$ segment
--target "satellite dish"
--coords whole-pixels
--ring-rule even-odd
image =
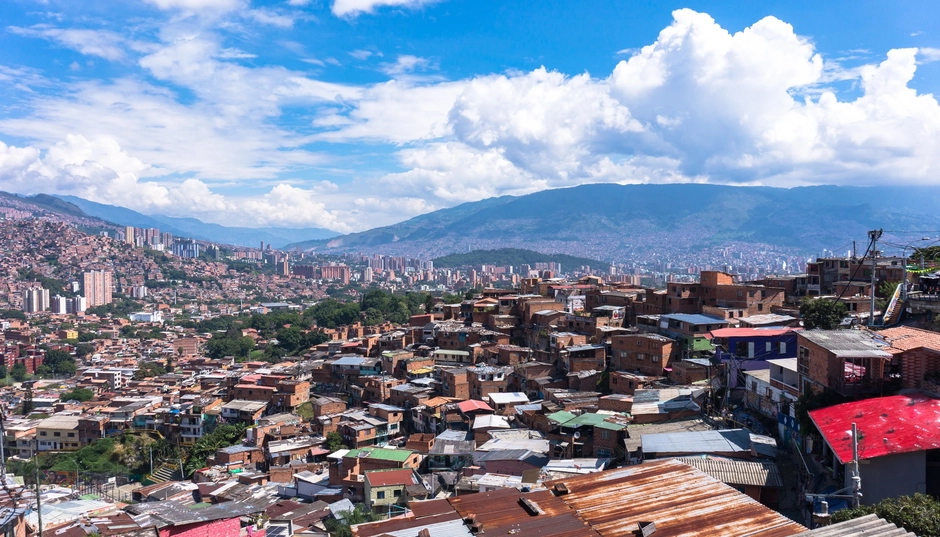
[[[579,434],[581,433],[576,431],[573,435],[574,440],[575,439],[579,439],[581,435]]]

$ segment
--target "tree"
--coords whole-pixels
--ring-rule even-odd
[[[424,305],[425,313],[429,314],[433,311],[435,302],[433,296],[429,292],[425,298]]]
[[[9,372],[7,366],[3,364],[0,364],[0,380],[5,379],[9,374]]]
[[[368,522],[373,522],[381,519],[380,515],[372,512],[363,504],[355,504],[354,510],[341,511],[339,514],[343,520],[336,518],[327,520],[325,523],[327,529],[333,537],[352,537],[351,526]]]
[[[872,513],[910,532],[923,537],[940,537],[940,501],[926,494],[916,493],[912,495],[886,499],[876,504],[868,506],[863,506],[853,509],[842,509],[832,514],[832,524],[861,517]]]
[[[76,400],[80,402],[85,402],[93,399],[95,394],[92,390],[84,388],[74,388],[72,391],[60,393],[60,401],[65,401]]]
[[[25,366],[22,362],[15,363],[10,372],[10,376],[17,382],[21,382],[25,381],[28,376],[27,370]]]
[[[42,364],[51,369],[53,375],[74,375],[76,371],[76,366],[73,358],[69,353],[61,350],[51,350],[46,353]]]
[[[332,453],[338,450],[347,448],[341,435],[337,432],[334,431],[327,434],[326,439],[327,449]]]
[[[94,354],[95,350],[95,346],[85,343],[79,343],[75,349],[76,357],[82,359],[89,355]]]
[[[32,383],[25,383],[25,391],[23,405],[23,415],[28,416],[32,412],[34,408],[32,387]]]
[[[166,370],[161,364],[153,362],[143,362],[138,364],[138,370],[134,372],[133,379],[136,380],[142,380],[165,374]]]
[[[809,329],[819,328],[826,330],[831,330],[839,327],[843,318],[847,315],[847,310],[845,304],[840,302],[824,299],[815,299],[807,297],[801,303],[799,308],[801,317],[803,321],[804,328]]]

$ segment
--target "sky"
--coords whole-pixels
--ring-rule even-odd
[[[325,228],[345,233],[398,222],[431,211],[481,199],[591,183],[708,183],[755,186],[940,184],[940,107],[934,97],[940,81],[940,2],[717,2],[565,1],[511,2],[476,0],[3,0],[0,4],[0,190],[25,194],[69,194],[150,214],[192,217],[222,225]]]

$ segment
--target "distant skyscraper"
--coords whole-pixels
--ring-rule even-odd
[[[373,271],[371,267],[367,267],[363,270],[362,277],[362,282],[366,284],[372,283],[373,279]]]
[[[191,239],[177,239],[173,246],[173,254],[182,258],[198,258],[200,253],[199,243]]]
[[[49,309],[50,302],[49,291],[50,290],[39,287],[31,287],[23,291],[23,311],[30,313],[45,311]]]
[[[94,307],[111,303],[112,299],[112,273],[109,271],[90,271],[83,274],[83,294],[86,300],[87,307]]]
[[[135,245],[135,228],[132,226],[125,226],[125,232],[124,241],[128,244]]]

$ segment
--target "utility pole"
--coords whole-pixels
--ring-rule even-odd
[[[871,292],[870,303],[869,326],[873,328],[875,321],[875,307],[876,281],[876,269],[877,247],[877,242],[881,237],[883,233],[883,229],[878,229],[867,232],[871,241]]]
[[[852,496],[853,508],[858,508],[860,504],[861,495],[861,480],[859,472],[858,447],[858,436],[857,425],[854,421],[852,424],[852,453],[853,457],[852,466],[852,473],[851,477],[852,481]]]

